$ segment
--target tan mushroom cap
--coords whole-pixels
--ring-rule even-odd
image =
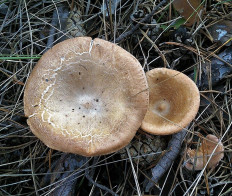
[[[99,39],[92,40],[90,37],[79,37],[64,41],[56,45],[45,53],[41,58],[33,70],[29,78],[25,89],[24,98],[24,106],[25,114],[28,118],[28,123],[33,133],[49,147],[60,151],[74,153],[86,156],[90,156],[106,154],[114,152],[127,145],[131,140],[140,126],[148,107],[148,102],[149,98],[147,81],[143,70],[139,62],[129,53],[120,47],[112,43]]]
[[[200,149],[193,149],[189,148],[187,151],[188,158],[187,158],[185,166],[188,170],[201,170],[204,168],[212,153],[215,148],[216,148],[215,152],[214,153],[209,162],[207,166],[208,169],[216,167],[221,159],[224,157],[224,149],[223,145],[216,136],[210,134],[205,137],[207,138],[203,138],[201,145],[199,148]],[[217,143],[219,143],[217,147],[217,148],[216,147]]]
[[[195,84],[189,77],[182,73],[177,71],[165,68],[156,68],[146,73],[147,78],[149,87],[149,108],[146,114],[141,126],[143,130],[153,134],[160,135],[166,135],[175,133],[181,130],[189,124],[195,117],[198,111],[200,102],[200,96],[198,88]]]

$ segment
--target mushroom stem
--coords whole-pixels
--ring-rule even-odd
[[[167,152],[166,152],[154,168],[150,169],[152,170],[152,178],[153,182],[150,181],[147,185],[146,188],[146,192],[150,192],[149,191],[154,185],[154,183],[152,182],[158,183],[159,180],[163,175],[170,167],[171,165],[178,155],[180,151],[181,147],[181,145],[186,134],[186,129],[183,129],[182,131],[172,135],[172,137],[168,144]]]

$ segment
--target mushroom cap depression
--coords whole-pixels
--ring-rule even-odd
[[[156,68],[146,73],[147,78],[149,87],[149,108],[142,123],[142,129],[152,134],[159,135],[165,135],[172,134],[178,132],[188,125],[195,117],[198,111],[200,102],[200,96],[198,88],[195,84],[189,77],[182,73],[177,71],[165,68]]]
[[[194,149],[188,148],[187,153],[188,157],[186,161],[185,167],[189,170],[202,170],[205,166],[207,162],[215,148],[216,148],[216,149],[209,162],[207,166],[208,169],[216,167],[221,159],[224,157],[224,147],[223,145],[215,135],[210,134],[205,137],[207,138],[203,138],[201,145],[199,148],[200,149]],[[217,145],[217,143],[219,143],[218,146]]]
[[[33,133],[49,147],[60,151],[79,154],[85,156],[90,156],[106,154],[114,152],[127,145],[131,140],[140,126],[148,107],[149,98],[147,81],[143,70],[139,62],[129,53],[120,47],[110,42],[99,39],[93,39],[89,37],[80,37],[72,39],[66,40],[56,45],[45,53],[41,58],[31,73],[26,86],[24,96],[24,106],[25,114],[28,118],[28,123]]]

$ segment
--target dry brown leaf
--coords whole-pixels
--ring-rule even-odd
[[[192,26],[194,24],[195,20],[199,20],[199,16],[197,15],[203,7],[203,6],[199,4],[201,4],[201,0],[174,0],[173,3],[174,8],[180,13],[180,15],[184,17],[187,21],[186,25],[188,26]]]

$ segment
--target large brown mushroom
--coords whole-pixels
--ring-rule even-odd
[[[144,119],[142,123],[142,129],[150,133],[158,135],[165,135],[172,134],[178,132],[188,125],[195,117],[198,111],[200,102],[200,96],[198,88],[195,84],[189,77],[182,73],[177,71],[165,68],[156,68],[146,73],[147,78],[149,87],[149,108]]]
[[[86,156],[91,156],[111,153],[127,145],[131,140],[140,126],[147,110],[149,97],[147,81],[143,70],[139,62],[129,53],[120,47],[112,43],[99,39],[92,40],[90,37],[79,37],[64,41],[56,45],[45,53],[41,58],[33,70],[27,82],[24,95],[24,106],[25,114],[28,118],[28,123],[33,133],[48,146],[54,149],[66,152],[74,153]]]

